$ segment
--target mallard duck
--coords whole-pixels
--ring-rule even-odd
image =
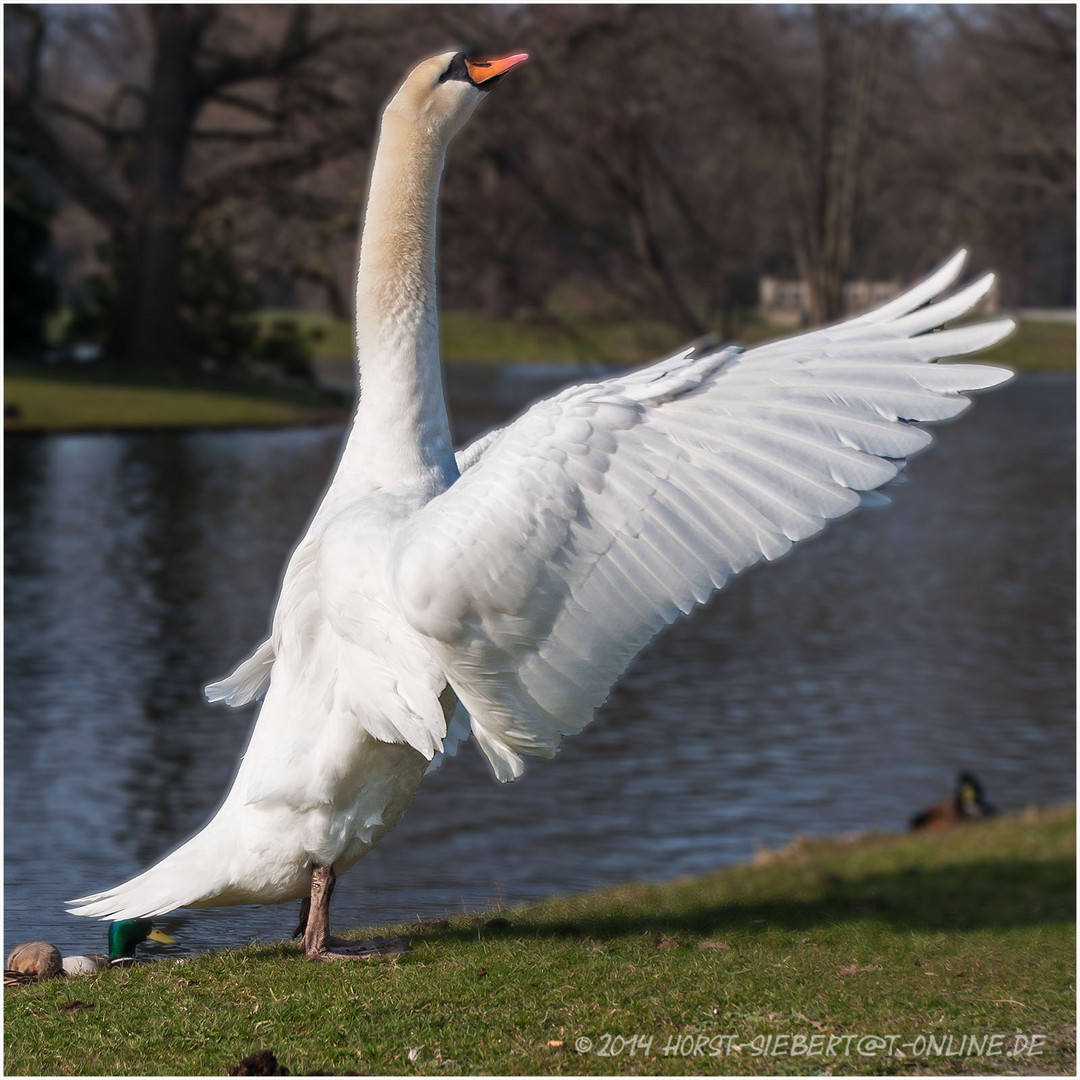
[[[940,800],[911,818],[909,827],[913,830],[933,830],[978,820],[996,814],[996,808],[987,802],[983,786],[973,772],[959,772],[956,791],[953,797]]]
[[[108,954],[79,955],[63,957],[53,945],[40,941],[27,942],[16,946],[8,956],[5,968],[5,980],[8,984],[49,978],[61,975],[74,976],[87,975],[108,967],[134,963],[137,946],[147,939],[173,945],[174,939],[159,929],[148,919],[127,919],[111,923],[108,938],[109,949]]]
[[[551,758],[565,735],[582,731],[634,656],[665,626],[761,559],[773,559],[876,495],[931,438],[909,422],[949,419],[970,404],[963,392],[994,386],[1012,374],[994,367],[929,363],[989,347],[1013,329],[1009,320],[932,332],[975,306],[991,287],[992,275],[928,307],[962,272],[963,251],[912,290],[873,311],[832,327],[752,349],[687,349],[647,368],[563,390],[455,455],[452,445],[439,358],[436,250],[438,193],[448,146],[489,89],[528,59],[523,52],[488,61],[452,51],[426,59],[408,74],[383,111],[370,181],[356,285],[356,334],[361,395],[334,477],[285,569],[270,637],[228,677],[207,687],[207,698],[234,706],[264,699],[230,792],[202,831],[151,868],[120,886],[71,902],[74,913],[95,917],[152,917],[176,908],[303,900],[298,933],[311,960],[371,954],[330,937],[329,903],[336,878],[371,850],[399,820],[426,774],[471,735],[502,782],[522,775],[525,754]]]

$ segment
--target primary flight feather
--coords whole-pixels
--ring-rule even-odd
[[[357,279],[359,405],[333,481],[287,565],[269,639],[229,677],[206,688],[209,699],[235,705],[266,698],[232,788],[220,810],[200,833],[141,875],[114,889],[73,902],[77,914],[113,918],[152,917],[174,908],[305,899],[301,928],[310,958],[356,955],[329,934],[328,906],[334,878],[368,852],[401,816],[427,772],[471,734],[502,781],[521,775],[525,755],[553,756],[563,736],[583,730],[631,660],[655,634],[751,564],[776,557],[877,494],[931,438],[911,421],[943,421],[967,407],[966,392],[994,386],[1011,375],[998,367],[932,362],[985,349],[1013,329],[1008,319],[939,331],[986,296],[992,275],[940,301],[962,272],[962,251],[925,281],[877,310],[844,323],[752,349],[689,350],[639,371],[565,389],[455,455],[451,444],[438,355],[435,244],[438,189],[447,147],[490,85],[525,59],[525,53],[485,62],[449,52],[427,59],[409,74],[384,111],[371,179]]]

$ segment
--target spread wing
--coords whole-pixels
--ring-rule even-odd
[[[935,365],[929,361],[976,351],[995,343],[1013,328],[1008,320],[934,331],[974,306],[989,290],[992,275],[932,306],[923,307],[957,279],[965,257],[962,251],[930,278],[880,309],[841,324],[743,352],[729,348],[697,357],[687,352],[637,372],[571,388],[534,405],[516,421],[464,452],[462,478],[417,513],[399,534],[392,567],[400,610],[427,642],[472,721],[473,731],[500,780],[513,779],[523,771],[522,753],[552,757],[562,737],[584,728],[636,653],[664,626],[706,599],[732,576],[762,559],[774,559],[854,508],[896,477],[905,459],[931,442],[928,434],[908,421],[939,421],[960,413],[969,403],[962,393],[999,384],[1012,374],[1004,369],[969,364]]]

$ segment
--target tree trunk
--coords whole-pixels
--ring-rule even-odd
[[[113,310],[108,349],[108,354],[126,366],[177,368],[184,366],[186,359],[183,346],[179,314],[180,298],[180,271],[183,231],[165,224],[144,219],[133,221],[131,230],[122,238],[116,300]]]
[[[207,17],[180,4],[147,8],[154,34],[154,56],[143,139],[133,173],[130,220],[119,235],[117,297],[115,302],[108,351],[116,359],[127,366],[178,367],[191,361],[185,354],[180,321],[181,257],[186,227],[180,205],[183,171],[195,116],[199,105],[199,83],[194,61]]]
[[[874,65],[880,53],[882,29],[873,18],[852,25],[846,11],[819,6],[812,9],[820,69],[814,136],[806,145],[807,157],[795,188],[800,212],[793,229],[793,244],[800,275],[809,288],[810,320],[813,325],[835,321],[844,314],[843,288],[851,269],[857,199],[865,171],[867,122],[874,85]]]

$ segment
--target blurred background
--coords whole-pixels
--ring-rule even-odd
[[[945,430],[886,512],[858,515],[771,569],[751,572],[644,652],[588,732],[510,788],[497,788],[471,748],[433,777],[388,843],[338,886],[342,925],[434,914],[640,877],[659,880],[743,858],[794,833],[903,828],[912,813],[952,791],[958,769],[974,769],[999,808],[1074,799],[1075,6],[41,5],[5,4],[5,940],[46,937],[66,951],[86,950],[96,930],[62,913],[61,901],[120,881],[201,825],[223,795],[255,714],[206,707],[198,687],[228,670],[264,635],[282,565],[333,467],[353,392],[350,319],[357,230],[380,107],[415,60],[443,48],[532,53],[455,142],[444,186],[440,261],[443,346],[456,435],[464,441],[559,385],[653,357],[703,335],[752,343],[868,308],[965,245],[974,270],[1000,273],[989,307],[1018,315],[1019,331],[989,357],[1024,373]],[[176,914],[170,924],[190,948],[285,934],[292,914],[269,909]]]
[[[131,368],[236,368],[257,360],[303,375],[306,350],[347,357],[357,225],[380,107],[415,58],[456,45],[493,53],[527,47],[533,56],[455,142],[443,200],[441,282],[451,358],[639,360],[710,331],[747,341],[782,325],[823,322],[873,302],[962,245],[1001,275],[996,303],[1013,310],[1075,306],[1075,7],[1069,6],[658,6],[5,5],[5,187],[6,355],[33,355],[46,328],[53,344],[83,345]]]

